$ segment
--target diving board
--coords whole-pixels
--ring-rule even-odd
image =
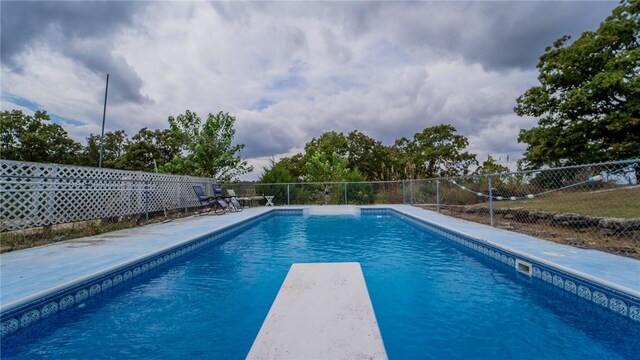
[[[360,263],[313,263],[292,265],[250,350],[246,359],[388,359],[360,265]]]

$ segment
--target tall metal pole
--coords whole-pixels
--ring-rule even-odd
[[[102,126],[100,142],[99,164],[99,168],[102,168],[103,150],[104,130],[105,126],[106,112],[107,98],[108,92],[109,78],[109,74],[107,74],[106,82],[105,95],[103,113]]]

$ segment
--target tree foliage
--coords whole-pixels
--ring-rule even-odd
[[[640,156],[640,1],[624,0],[620,4],[596,31],[584,32],[574,43],[569,43],[569,37],[565,36],[555,41],[552,47],[547,47],[538,64],[540,84],[529,89],[517,99],[515,111],[519,116],[531,116],[539,118],[537,127],[519,132],[518,141],[528,144],[524,159],[524,167],[533,168],[545,165],[553,166],[629,158]]]
[[[222,111],[215,115],[209,114],[204,124],[196,113],[187,110],[184,114],[169,118],[171,136],[175,144],[180,144],[180,148],[185,154],[180,153],[162,167],[163,171],[172,173],[199,176],[212,177],[224,182],[234,180],[238,176],[252,170],[248,163],[240,157],[239,152],[245,146],[241,144],[233,144],[235,132],[234,125],[236,118]]]
[[[129,140],[124,130],[111,131],[104,134],[103,149],[103,167],[108,168],[122,168],[119,163],[122,156],[126,153],[126,149],[129,144]],[[92,166],[96,167],[99,165],[100,145],[100,135],[90,134],[87,138],[87,144],[80,157],[80,164],[87,166]]]
[[[140,130],[138,134],[134,135],[129,143],[126,147],[126,151],[116,164],[116,167],[124,169],[133,170],[146,171],[150,172],[155,171],[156,167],[161,168],[180,154],[180,144],[172,135],[170,129],[158,130],[151,130],[145,127]]]
[[[143,171],[155,171],[156,165],[160,171],[171,173],[214,177],[222,181],[231,181],[239,175],[251,170],[246,161],[240,158],[239,153],[244,145],[232,143],[235,133],[234,124],[235,118],[227,113],[221,112],[215,115],[210,114],[203,125],[197,114],[187,111],[175,118],[169,117],[170,129],[156,130],[143,128],[130,139],[123,129],[105,133],[103,144],[103,167],[121,169]],[[40,162],[49,162],[73,165],[98,166],[100,154],[100,135],[90,134],[86,139],[86,147],[72,140],[60,125],[49,123],[50,118],[45,111],[36,111],[32,117],[19,110],[0,112],[0,159]]]
[[[265,168],[259,179],[260,183],[268,184],[289,183],[297,182],[299,180],[292,176],[283,162],[277,162],[273,159],[270,159],[270,164],[268,168]],[[256,187],[256,191],[274,196],[274,201],[278,204],[286,204],[288,197],[298,198],[299,194],[299,189],[296,187],[290,187],[288,192],[286,186],[278,185],[261,185]]]
[[[305,164],[305,180],[311,182],[336,182],[343,181],[350,170],[348,169],[346,157],[340,155],[335,151],[330,153],[317,151],[310,156]]]
[[[390,153],[390,149],[378,141],[359,131],[355,130],[346,135],[333,131],[323,133],[318,139],[314,138],[305,145],[305,155],[307,158],[304,162],[309,161],[308,157],[312,156],[317,152],[330,154],[335,151],[338,156],[346,158],[347,162],[347,168],[357,170],[366,178],[372,180],[388,180],[390,173],[386,171],[384,162],[389,158]]]
[[[46,111],[36,111],[33,116],[24,114],[21,110],[0,112],[0,157],[4,159],[13,160],[39,162],[51,162],[73,164],[77,163],[79,154],[83,146],[70,138],[65,130],[58,124],[50,123],[50,118]]]
[[[394,146],[398,158],[398,162],[406,178],[429,178],[439,176],[450,176],[468,174],[470,166],[477,165],[475,155],[463,150],[468,146],[468,139],[462,135],[456,134],[456,128],[450,125],[441,124],[436,126],[426,128],[421,132],[415,134],[412,140],[404,138],[397,140]]]
[[[476,169],[475,173],[481,175],[492,174],[496,174],[500,173],[509,172],[510,170],[509,168],[498,163],[497,163],[496,159],[489,155],[487,159]]]
[[[353,131],[347,135],[333,131],[324,133],[319,138],[314,138],[305,145],[305,152],[281,159],[264,172],[260,182],[272,182],[283,177],[284,172],[297,181],[320,182],[391,180],[465,174],[469,172],[472,165],[477,165],[475,155],[465,151],[469,141],[465,137],[456,133],[456,129],[449,125],[438,125],[433,127],[425,128],[422,132],[416,133],[412,139],[401,138],[392,146],[385,146],[380,142],[358,131]],[[364,195],[361,201],[365,202],[370,200]]]
[[[270,160],[270,164],[269,168],[265,168],[262,174],[259,179],[259,182],[264,183],[292,183],[297,181],[298,179],[294,178],[289,171],[283,161],[277,162],[272,158]]]

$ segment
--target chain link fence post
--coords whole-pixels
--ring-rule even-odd
[[[490,221],[490,225],[495,228],[494,219],[493,198],[492,187],[492,177],[488,175],[488,187],[489,203]]]
[[[410,201],[411,205],[414,205],[414,186],[413,179],[410,179]]]
[[[440,180],[436,180],[436,201],[437,211],[439,214],[440,210]]]
[[[344,185],[344,204],[347,205],[348,203],[347,188],[347,184],[349,183],[345,182]]]
[[[145,181],[144,186],[144,192],[145,218],[148,222],[149,218],[149,192],[148,194],[149,185],[148,187],[149,182],[147,181]]]
[[[402,203],[405,204],[406,204],[405,189],[405,180],[403,180],[401,181],[402,185]]]

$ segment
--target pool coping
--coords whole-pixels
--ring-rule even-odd
[[[631,274],[640,274],[640,261],[594,250],[579,249],[536,238],[450,217],[427,210],[406,205],[372,205],[359,207],[363,214],[385,213],[403,217],[410,222],[429,229],[459,244],[510,266],[514,266],[517,258],[532,264],[531,278],[540,279],[622,315],[640,322],[640,275],[633,279]],[[252,211],[219,217],[198,217],[195,221],[200,224],[199,232],[185,233],[179,240],[156,247],[151,246],[124,260],[107,264],[99,269],[87,272],[74,278],[0,304],[1,335],[5,336],[82,302],[145,272],[209,243],[231,236],[257,221],[271,215],[300,215],[311,206],[292,206],[288,207],[260,208]],[[50,247],[60,247],[79,240],[71,240],[46,246],[0,255],[0,260],[8,258],[23,258],[22,265],[29,263],[29,254]],[[142,238],[148,242],[168,233],[161,223],[120,231],[120,238],[127,234],[136,234],[152,228],[158,232]],[[567,259],[573,259],[575,265],[590,257],[595,258],[589,261],[607,261],[601,269],[595,269],[595,275],[587,273],[578,266],[567,266]],[[549,259],[530,250],[537,247],[566,253],[565,258]],[[611,269],[623,271],[622,266],[632,268],[623,272],[630,274],[627,278],[615,276]],[[6,271],[2,271],[0,290],[6,289]],[[94,240],[108,240],[109,233],[90,238]],[[190,226],[185,222],[177,221],[172,224]],[[529,246],[530,252],[522,251],[523,245]],[[41,276],[46,276],[49,271],[43,268]],[[15,286],[19,281],[13,280],[8,283]],[[0,261],[1,267],[7,267],[5,261]],[[494,239],[494,235],[508,239]],[[129,249],[135,245],[129,240]],[[20,266],[20,261],[11,262]],[[124,247],[118,251],[128,250]]]

